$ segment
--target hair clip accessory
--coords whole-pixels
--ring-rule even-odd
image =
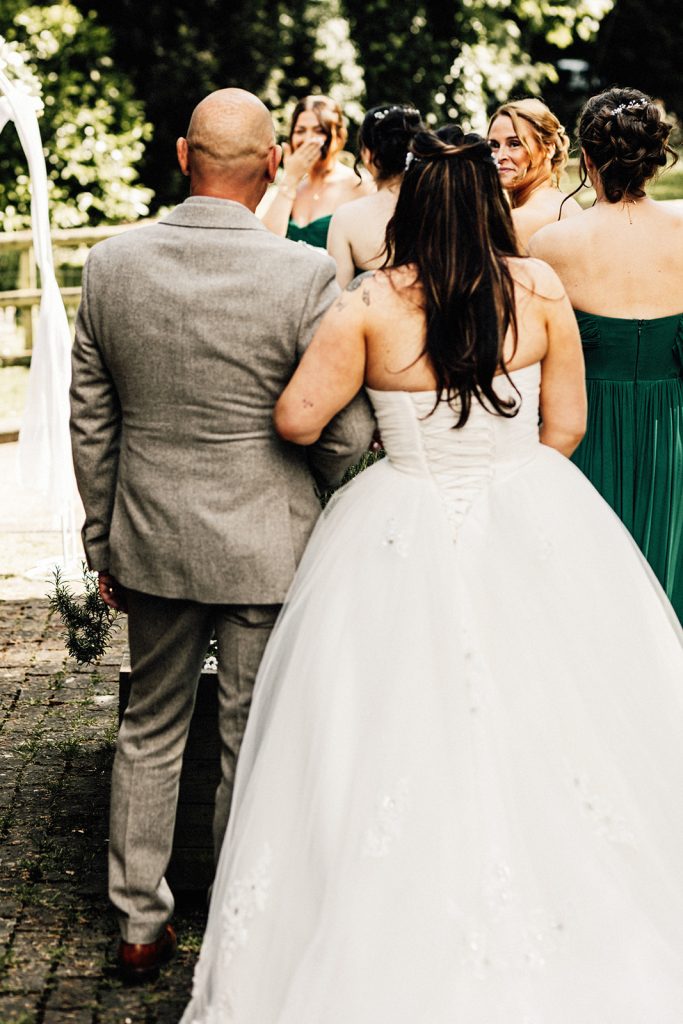
[[[409,152],[406,154],[404,170],[408,170],[408,169],[415,158],[413,152]]]
[[[624,112],[628,112],[636,110],[645,109],[648,105],[648,100],[643,98],[644,99],[633,99],[612,109],[610,113],[613,117]]]
[[[391,105],[373,112],[372,116],[375,121],[381,121],[390,113],[395,112],[399,112],[405,115],[415,115],[419,116],[419,111],[413,107],[406,107],[399,105]]]

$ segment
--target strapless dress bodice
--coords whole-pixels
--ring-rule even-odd
[[[662,381],[680,380],[683,370],[683,314],[641,320],[601,316],[576,310],[575,314],[581,335],[588,381],[608,381],[644,384]]]
[[[517,415],[509,418],[493,413],[473,399],[469,418],[463,427],[456,429],[457,411],[444,399],[435,406],[436,392],[385,391],[367,388],[377,419],[383,446],[392,465],[397,471],[431,479],[437,486],[449,519],[456,529],[476,497],[495,479],[513,472],[536,455],[539,443],[538,418],[540,382],[540,364],[536,363],[497,379],[496,390],[501,397],[516,400],[518,407]]]
[[[332,215],[330,214],[317,218],[305,225],[299,225],[292,219],[289,220],[286,237],[291,240],[304,242],[316,248],[325,249]]]

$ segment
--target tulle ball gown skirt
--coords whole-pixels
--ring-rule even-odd
[[[263,662],[240,761],[235,799],[186,1024],[681,1024],[683,1020],[683,647],[671,609],[624,528],[577,469],[556,453],[537,444],[527,456],[490,479],[455,525],[436,496],[434,478],[401,470],[387,458],[341,491],[316,528]]]

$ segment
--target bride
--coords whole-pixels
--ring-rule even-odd
[[[316,527],[264,657],[239,765],[233,807],[185,1024],[677,1024],[683,1019],[683,637],[664,594],[617,517],[567,458],[583,435],[585,404],[581,350],[573,313],[555,273],[539,261],[519,257],[491,153],[483,139],[451,129],[417,135],[387,239],[392,268],[357,279],[332,307],[275,410],[276,428],[289,441],[308,445],[363,383],[369,391],[388,456],[335,495]]]

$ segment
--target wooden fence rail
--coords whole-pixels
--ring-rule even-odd
[[[40,288],[0,291],[0,307],[11,307],[19,309],[31,308],[40,304],[41,292]],[[79,305],[81,288],[76,286],[59,288],[66,306]]]
[[[0,234],[0,309],[14,309],[14,332],[21,337],[23,350],[28,353],[32,350],[34,322],[41,296],[39,273],[35,260],[32,231],[26,230]],[[51,234],[56,275],[68,315],[72,321],[80,301],[81,289],[80,285],[82,269],[88,250],[97,242],[121,233],[136,225],[123,225],[53,230]]]

